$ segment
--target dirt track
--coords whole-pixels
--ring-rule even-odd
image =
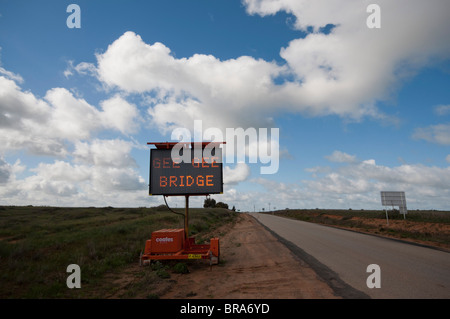
[[[169,290],[164,294],[160,295],[160,298],[221,298],[290,299],[294,298],[303,299],[322,299],[341,298],[334,294],[331,288],[317,276],[313,269],[293,255],[287,248],[250,216],[242,214],[236,224],[224,237],[220,239],[222,264],[211,268],[206,263],[195,263],[189,264],[190,274],[172,276],[172,284]]]

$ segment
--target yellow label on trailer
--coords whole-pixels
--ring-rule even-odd
[[[202,255],[200,254],[188,254],[188,259],[201,259],[202,257]]]

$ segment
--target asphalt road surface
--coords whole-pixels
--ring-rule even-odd
[[[402,299],[419,298],[423,299],[427,298],[446,299],[450,298],[450,253],[439,250],[398,241],[336,228],[264,214],[251,214],[261,223],[293,248],[296,253],[310,264],[330,285],[347,293],[347,297],[352,298],[366,297],[375,298],[397,298]],[[381,288],[367,288],[367,278],[372,275],[372,271],[368,272],[367,267],[373,263],[379,266]],[[349,286],[353,293],[348,291]],[[347,285],[347,290],[342,285]]]

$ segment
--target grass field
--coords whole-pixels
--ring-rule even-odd
[[[73,208],[0,206],[0,298],[107,298],[112,296],[119,298],[157,298],[162,287],[166,286],[172,273],[183,273],[186,269],[186,264],[174,262],[155,263],[150,267],[138,268],[139,256],[152,232],[164,228],[183,228],[184,222],[183,217],[170,212],[163,206],[151,208]],[[312,209],[308,210],[281,210],[272,213],[285,217],[401,238],[407,238],[450,245],[450,212],[426,211],[410,211],[405,222],[403,216],[393,212],[389,213],[390,225],[386,226],[385,211],[353,210],[331,210]],[[211,237],[222,237],[220,226],[234,222],[238,214],[226,209],[216,208],[212,209],[190,209],[190,235],[196,236],[196,243],[208,242]],[[68,289],[66,283],[67,277],[71,274],[66,271],[68,264],[78,264],[81,269],[81,281],[82,289]],[[116,284],[116,280],[122,280],[125,275],[134,277],[124,287]]]
[[[183,217],[170,212],[163,206],[152,208],[73,208],[0,206],[0,298],[104,298],[106,292],[115,289],[108,280],[104,280],[105,276],[138,263],[140,253],[153,231],[164,228],[183,228],[184,222]],[[190,235],[195,235],[198,243],[209,241],[210,236],[220,236],[213,232],[220,226],[234,220],[237,214],[225,209],[215,208],[213,209],[190,209]],[[78,264],[81,269],[81,282],[83,289],[68,289],[66,283],[67,278],[70,274],[65,271],[69,264]],[[143,282],[148,284],[154,278],[142,271]],[[158,272],[163,277],[164,268]]]

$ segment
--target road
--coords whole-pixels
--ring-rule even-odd
[[[280,217],[266,214],[250,214],[267,228],[287,242],[287,244],[295,247],[296,252],[332,285],[339,286],[336,282],[343,282],[372,298],[396,298],[400,299],[427,298],[450,298],[450,253],[430,248],[365,234]],[[376,263],[380,268],[381,288],[368,288],[366,283],[367,279],[372,273],[367,272],[367,266]]]

